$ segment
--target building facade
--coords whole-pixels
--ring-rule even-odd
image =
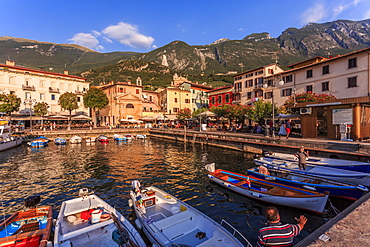
[[[191,100],[191,91],[189,90],[185,90],[184,88],[176,86],[171,86],[164,89],[164,90],[160,92],[160,96],[161,108],[167,118],[172,120],[176,119],[176,117],[180,109],[184,109],[187,108],[191,109],[192,105]]]
[[[190,110],[193,112],[199,109],[206,108],[206,110],[209,106],[208,93],[208,91],[212,89],[212,87],[196,83],[186,82],[182,82],[179,87],[183,88],[183,89],[191,92],[191,106]]]
[[[73,112],[76,114],[80,114],[89,115],[89,110],[83,106],[83,95],[89,88],[89,84],[86,79],[78,76],[70,75],[65,70],[64,74],[32,69],[18,66],[16,66],[14,62],[9,60],[4,64],[0,64],[0,93],[9,94],[13,94],[20,98],[22,102],[21,108],[19,112],[12,114],[20,116],[17,120],[27,120],[27,118],[30,114],[30,110],[37,102],[45,102],[50,106],[48,110],[48,115],[69,115],[69,111],[64,111],[59,104],[59,97],[66,92],[71,92],[77,94],[78,98],[78,109]],[[27,104],[22,104],[27,101],[32,99],[33,105]]]
[[[208,91],[209,96],[209,108],[220,106],[218,105],[232,104],[233,100],[233,85],[229,85],[231,86],[227,86],[221,87]]]

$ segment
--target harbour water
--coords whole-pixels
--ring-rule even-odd
[[[1,188],[0,193],[1,220],[13,213],[24,208],[23,204],[24,198],[33,195],[40,195],[42,199],[40,205],[52,205],[55,218],[63,201],[77,196],[79,188],[88,188],[117,209],[125,216],[132,220],[134,216],[128,204],[129,192],[133,180],[139,179],[142,185],[154,185],[184,201],[219,222],[224,218],[244,235],[252,244],[256,243],[259,228],[263,226],[266,221],[263,216],[263,211],[267,204],[243,197],[214,184],[209,182],[204,168],[204,164],[215,162],[216,167],[241,173],[254,166],[252,154],[225,149],[195,144],[149,138],[144,141],[136,140],[128,143],[124,142],[116,143],[112,141],[106,144],[99,143],[87,144],[68,144],[64,146],[57,146],[51,143],[45,148],[33,149],[25,145],[0,153],[0,174]],[[297,242],[319,227],[336,214],[333,209],[342,210],[349,206],[352,202],[341,200],[331,200],[324,215],[320,215],[302,210],[282,206],[278,206],[283,222],[295,223],[294,217],[304,214],[308,219],[305,229],[295,240]]]

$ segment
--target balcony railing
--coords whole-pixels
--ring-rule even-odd
[[[233,88],[233,91],[231,91],[235,94],[238,94],[242,92],[242,89],[240,88]]]
[[[81,95],[85,93],[86,92],[82,91],[75,90],[75,94]],[[58,88],[58,90],[59,90],[59,89]]]
[[[26,91],[36,91],[34,86],[32,86],[22,85],[22,89]]]
[[[49,92],[52,93],[60,93],[60,92],[59,88],[55,88],[49,87]]]

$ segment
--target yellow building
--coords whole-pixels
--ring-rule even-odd
[[[176,117],[180,109],[184,109],[187,108],[191,110],[192,109],[191,98],[191,91],[189,90],[185,90],[183,87],[171,86],[160,92],[161,104],[162,109],[165,113],[166,117],[172,120],[176,119]]]

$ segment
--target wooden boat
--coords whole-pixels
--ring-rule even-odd
[[[94,136],[90,136],[85,138],[86,143],[94,143],[95,142],[97,138]]]
[[[214,163],[205,166],[208,171],[209,171],[208,176],[211,180],[224,187],[238,193],[251,198],[270,203],[293,207],[312,211],[318,213],[322,213],[325,207],[328,198],[328,194],[319,193],[314,191],[294,187],[278,183],[274,181],[268,181],[249,175],[249,176],[228,171],[219,169],[215,170]]]
[[[51,231],[53,222],[52,215],[52,208],[49,206],[45,206],[43,207],[31,208],[24,211],[19,211],[14,214],[8,218],[0,224],[0,246],[5,247],[43,247],[50,246],[51,243],[47,244],[51,235]]]
[[[56,223],[54,237],[54,247],[87,246],[91,247],[110,246],[130,246],[145,247],[146,244],[137,231],[126,218],[121,215],[118,211],[94,194],[89,193],[87,189],[80,189],[80,197],[63,202]]]
[[[97,141],[104,142],[109,142],[109,138],[107,136],[103,135],[99,135],[97,139],[99,140]]]
[[[350,170],[355,171],[361,172],[370,173],[370,164],[369,162],[365,162],[346,160],[329,158],[325,158],[309,156],[309,157],[306,161],[307,164],[318,166],[324,166],[333,168]],[[267,157],[279,160],[285,160],[290,162],[297,163],[297,159],[293,154],[277,153],[265,153],[264,156]]]
[[[369,187],[370,185],[370,173],[365,173],[354,171],[342,169],[333,168],[324,166],[318,166],[307,164],[307,169],[304,171],[299,169],[297,162],[292,162],[285,160],[281,160],[268,157],[261,157],[253,160],[257,166],[262,165],[268,167],[266,168],[271,168],[288,171],[293,171],[297,172],[301,174],[317,176],[340,181],[363,185]]]
[[[240,233],[224,220],[219,224],[204,214],[178,199],[153,186],[146,187],[141,189],[138,181],[133,181],[133,189],[130,193],[131,197],[130,204],[133,205],[137,218],[135,222],[139,229],[142,229],[148,238],[154,246],[226,246],[230,247],[235,246],[252,246]],[[233,235],[222,226],[227,224],[227,228],[233,230]],[[237,233],[238,237],[234,237]]]
[[[22,144],[23,138],[17,136],[13,136],[13,131],[10,124],[10,121],[2,119],[0,119],[0,151],[6,150],[20,145]]]
[[[41,137],[38,137],[33,140],[28,142],[27,144],[32,147],[43,147],[48,145],[49,139],[43,136],[39,136]]]
[[[369,191],[367,187],[360,185],[333,180],[320,177],[312,175],[307,175],[292,171],[285,171],[272,168],[267,168],[263,166],[253,168],[247,170],[248,174],[260,179],[264,179],[270,181],[274,181],[291,186],[315,191],[322,193],[328,192],[330,197],[331,196],[339,197],[352,200],[356,200],[360,198],[364,193]]]
[[[70,143],[73,144],[78,144],[82,142],[82,138],[79,136],[72,136],[70,139]]]
[[[54,139],[54,143],[57,145],[66,145],[66,139],[64,138],[58,137]]]

